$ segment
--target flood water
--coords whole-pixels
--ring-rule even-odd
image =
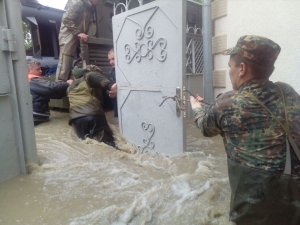
[[[118,151],[104,144],[91,140],[82,141],[77,138],[71,127],[67,124],[68,112],[55,111],[51,111],[51,122],[40,124],[35,128],[39,161],[39,165],[29,163],[28,167],[30,174],[18,176],[0,183],[0,224],[10,225],[19,224],[25,225],[30,224],[62,224],[79,225],[83,224],[116,225],[134,224],[161,225],[169,224],[176,225],[220,225],[232,224],[228,220],[230,193],[226,163],[226,157],[221,138],[217,137],[211,139],[203,137],[195,126],[192,118],[187,121],[187,152],[180,155],[168,158],[164,156],[150,153],[143,154],[135,153],[135,149],[118,133],[118,120],[112,116],[112,112],[107,113],[109,123],[116,134],[117,144],[124,151]]]

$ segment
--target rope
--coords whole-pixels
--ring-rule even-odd
[[[82,68],[85,69],[86,69],[86,65],[87,67],[86,62],[84,55],[85,54],[83,45],[83,41],[81,39],[80,42],[80,48],[81,52],[80,56],[82,63]]]
[[[196,98],[197,97],[190,92],[191,91],[186,90],[182,92],[186,92],[192,96],[192,97]],[[211,105],[209,103],[202,101],[204,102],[200,102],[206,105]]]
[[[182,111],[183,111],[187,110],[181,106],[182,104],[182,102],[188,102],[191,100],[185,100],[181,99],[176,95],[174,96],[163,96],[164,100],[160,103],[159,107],[160,107],[164,104],[167,99],[173,99],[173,101],[176,101],[176,104],[178,108]],[[190,92],[191,91],[185,90],[184,89],[183,93],[187,92],[188,93],[195,98],[197,97]],[[207,106],[211,105],[209,103],[205,102],[201,102],[199,103]]]
[[[167,99],[173,99],[171,100],[176,101],[176,104],[178,108],[182,111],[186,111],[186,110],[183,106],[182,108],[182,103],[185,102],[190,102],[189,100],[185,100],[181,99],[176,95],[175,96],[171,97],[173,96],[165,96],[161,97],[164,98],[164,99],[159,106],[160,107],[162,106]],[[211,105],[208,103],[204,102],[200,102],[200,104],[207,105]]]
[[[173,101],[176,101],[177,106],[180,110],[185,111],[186,109],[182,107],[181,106],[181,105],[183,101],[184,100],[180,99],[176,94],[174,97],[169,96],[165,96],[161,97],[164,98],[164,99],[160,105],[158,106],[161,107],[167,99],[173,99]]]

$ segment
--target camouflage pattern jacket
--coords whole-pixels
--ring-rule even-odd
[[[101,74],[97,72],[92,72],[89,70],[84,69],[75,67],[72,72],[73,75],[76,80],[70,85],[67,91],[68,99],[69,97],[70,107],[69,111],[70,113],[70,117],[69,124],[71,125],[73,119],[86,116],[96,115],[100,115],[105,116],[105,114],[102,105],[102,89],[109,90],[114,83],[106,78]]]
[[[284,107],[279,88],[271,81],[264,79],[258,79],[250,81],[242,86],[239,90],[228,92],[222,95],[206,109],[204,108],[195,108],[194,110],[196,125],[202,132],[204,136],[209,137],[220,134],[223,138],[226,152],[228,157],[234,161],[246,166],[272,172],[283,172],[285,163],[286,149],[286,139],[284,130],[271,115],[268,111],[251,98],[241,93],[244,91],[250,92],[256,97],[284,124]],[[281,88],[285,97],[289,120],[291,134],[298,147],[300,147],[300,96],[290,85],[279,82],[278,84]],[[292,162],[292,175],[300,176],[300,163],[294,152],[291,150]]]
[[[68,2],[67,9],[63,16],[62,21],[62,27],[65,26],[68,30],[72,32],[73,35],[77,35],[80,33],[87,33],[89,26],[91,16],[95,8],[91,3],[89,0],[72,0]]]

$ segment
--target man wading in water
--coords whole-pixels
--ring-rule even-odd
[[[100,68],[94,65],[88,65],[86,69],[75,67],[72,72],[75,80],[68,89],[67,92],[70,104],[70,118],[69,123],[74,129],[78,137],[82,139],[90,138],[114,147],[116,147],[113,136],[113,134],[107,122],[104,110],[102,106],[102,97],[103,89],[108,91],[109,97],[114,98],[117,93],[117,87],[116,83],[112,82],[102,75],[102,72]]]
[[[223,94],[206,109],[200,104],[205,100],[198,95],[190,98],[191,103],[195,116],[196,125],[207,138],[220,134],[223,138],[228,162],[228,171],[231,191],[230,219],[238,225],[300,225],[300,96],[290,85],[280,82],[274,83],[268,80],[274,69],[274,64],[280,51],[280,46],[269,39],[259,36],[247,35],[240,38],[235,47],[224,51],[223,55],[230,55],[229,66],[229,74],[234,90]]]

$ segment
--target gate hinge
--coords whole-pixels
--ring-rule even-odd
[[[182,108],[186,109],[186,96],[185,91],[186,93],[186,88],[187,87],[183,86],[182,91]],[[183,117],[186,118],[186,110],[184,110],[183,113]]]
[[[11,29],[8,29],[2,28],[0,34],[0,47],[2,51],[16,52],[16,41],[14,40],[14,36]]]

